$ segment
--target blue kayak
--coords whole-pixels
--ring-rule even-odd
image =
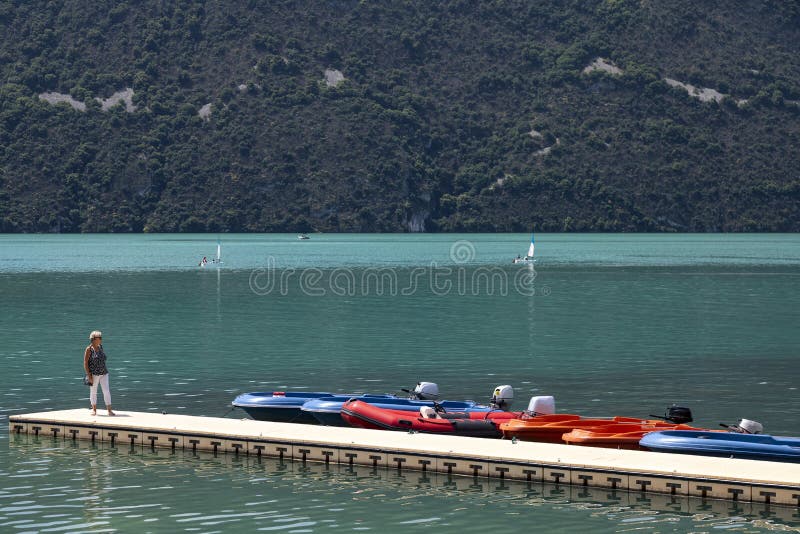
[[[241,394],[234,399],[231,405],[242,409],[255,420],[312,424],[317,424],[318,420],[309,413],[301,411],[303,404],[310,400],[328,398],[338,398],[342,395],[345,400],[352,398],[363,398],[367,400],[383,400],[396,398],[396,396],[387,394],[372,395],[356,394],[336,394],[324,392],[254,392]]]
[[[319,423],[329,426],[349,426],[341,417],[341,409],[344,403],[352,399],[363,400],[374,406],[385,409],[415,411],[419,411],[420,407],[426,406],[430,407],[439,406],[447,412],[488,412],[494,409],[488,406],[479,405],[474,401],[450,401],[446,400],[437,402],[404,398],[371,399],[364,396],[356,396],[336,395],[329,397],[321,397],[306,401],[301,408],[302,412],[315,418]]]
[[[669,430],[648,433],[638,442],[641,446],[652,451],[727,457],[762,460],[800,463],[800,438],[788,437],[776,437],[769,435],[703,431],[673,431]]]

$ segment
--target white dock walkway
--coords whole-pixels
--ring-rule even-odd
[[[74,439],[110,442],[116,446],[151,447],[214,451],[220,453],[280,457],[291,460],[372,466],[403,470],[427,471],[478,477],[490,477],[694,496],[800,507],[800,464],[670,454],[527,442],[385,431],[167,414],[120,412],[114,418],[100,413],[93,417],[86,408],[10,416],[9,429],[11,434],[28,434],[51,439]]]

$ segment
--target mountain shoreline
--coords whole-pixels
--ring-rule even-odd
[[[664,6],[647,1],[609,0],[576,3],[508,1],[448,4],[281,1],[224,6],[208,2],[100,2],[90,5],[67,1],[20,4],[0,4],[0,233],[177,232],[528,232],[800,232],[800,73],[800,7],[780,1],[735,1],[714,7],[683,0]]]

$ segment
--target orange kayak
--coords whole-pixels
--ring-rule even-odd
[[[588,428],[576,428],[562,435],[562,440],[568,444],[608,448],[637,450],[645,450],[639,445],[639,441],[647,433],[664,430],[699,430],[695,427],[681,424],[672,424],[661,421],[651,421],[643,424],[629,423],[610,424],[603,426],[599,426]]]
[[[538,416],[527,419],[516,419],[500,423],[500,429],[505,438],[515,438],[527,441],[533,441],[553,443],[564,443],[563,435],[575,429],[586,429],[617,424],[631,425],[631,431],[637,430],[637,425],[652,425],[653,430],[668,429],[674,428],[677,424],[658,420],[648,420],[626,417],[600,418],[582,418],[576,415],[568,415],[566,419],[557,420],[547,419],[554,416]],[[565,417],[565,414],[557,414],[556,417]]]

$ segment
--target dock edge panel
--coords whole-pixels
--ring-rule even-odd
[[[668,475],[585,465],[554,464],[535,460],[527,461],[428,451],[421,448],[412,451],[388,447],[374,448],[349,442],[333,443],[305,439],[293,441],[264,437],[149,428],[117,426],[105,426],[100,423],[87,424],[15,415],[9,418],[9,435],[29,434],[41,439],[97,441],[109,442],[114,446],[123,446],[193,451],[205,451],[221,454],[274,457],[299,462],[365,466],[402,471],[406,470],[472,477],[597,487],[647,494],[661,494],[754,503],[796,506],[800,509],[800,485],[771,484],[762,480],[705,478],[677,473]]]

